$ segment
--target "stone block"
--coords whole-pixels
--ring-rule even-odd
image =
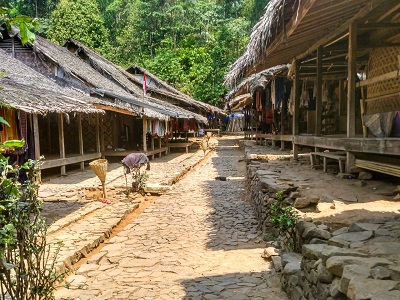
[[[301,236],[305,239],[308,240],[308,239],[317,238],[325,240],[329,240],[331,237],[331,235],[329,231],[323,230],[316,227],[313,228],[311,227],[305,229]]]
[[[326,266],[329,271],[333,274],[340,277],[342,276],[343,270],[346,265],[354,265],[365,266],[369,269],[373,268],[377,266],[386,266],[393,265],[393,263],[385,258],[373,257],[365,257],[355,256],[353,252],[352,256],[333,256],[329,257],[326,261]],[[361,253],[355,252],[355,254],[360,255],[364,255]]]
[[[330,284],[333,280],[334,277],[332,273],[328,271],[328,270],[323,264],[319,264],[317,268],[318,281],[324,283]]]
[[[380,224],[372,223],[352,223],[348,229],[348,232],[352,232],[369,231],[376,231],[381,226]]]
[[[300,264],[300,263],[302,260],[302,255],[298,253],[292,252],[284,252],[286,253],[282,253],[281,259],[283,267],[290,263],[296,263]]]
[[[367,255],[358,251],[353,250],[349,249],[345,249],[333,246],[321,244],[315,244],[313,245],[307,244],[302,246],[302,255],[310,259],[321,259],[324,263],[328,258],[337,257],[342,257],[340,256],[349,257],[347,256],[354,257],[363,257],[367,256]],[[336,275],[339,276],[341,275]]]
[[[399,285],[399,281],[385,280],[380,280],[368,279],[353,277],[350,282],[348,288],[347,296],[350,300],[354,300],[371,299],[373,295],[377,295],[389,292],[390,290],[394,290]],[[383,297],[379,299],[384,299]]]
[[[297,197],[294,203],[294,207],[298,209],[304,208],[308,207],[311,203],[309,199],[305,197],[299,197],[298,199]]]
[[[358,242],[367,240],[372,238],[374,235],[373,231],[363,231],[361,232],[349,232],[338,235],[334,238],[341,239],[347,241],[351,243],[354,242]]]
[[[371,276],[369,274],[370,270],[368,267],[361,265],[345,265],[343,269],[342,276],[339,283],[339,291],[344,294],[347,294],[348,288],[348,286],[352,278],[357,277],[361,280],[367,279],[367,278]]]

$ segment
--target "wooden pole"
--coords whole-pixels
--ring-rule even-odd
[[[100,151],[103,152],[104,152],[106,148],[105,141],[105,132],[104,119],[104,115],[99,115],[100,123]]]
[[[99,114],[96,114],[96,152],[101,153],[100,138],[100,131],[99,118]]]
[[[280,131],[281,137],[281,146],[280,150],[284,150],[285,148],[285,144],[283,140],[283,136],[285,133],[285,117],[287,110],[287,105],[285,97],[284,96],[282,100],[281,98],[281,103],[282,107],[281,112],[281,133]]]
[[[143,123],[142,121],[143,127],[142,131],[143,137],[143,152],[146,153],[147,151],[147,143],[146,139],[147,129],[147,119],[144,115],[143,117]]]
[[[356,77],[356,70],[357,48],[357,25],[354,21],[349,27],[349,33],[348,56],[348,75],[347,106],[347,137],[350,138],[355,137],[355,99]],[[347,152],[346,168],[346,172],[350,173],[352,168],[355,166],[355,156],[353,153]]]
[[[37,160],[39,159],[41,154],[40,151],[40,136],[39,131],[38,116],[37,114],[33,114],[32,116],[33,120],[33,124],[34,140],[34,154],[35,160]]]
[[[63,118],[63,114],[59,113],[61,114],[58,114],[58,121],[59,139],[60,157],[60,158],[64,159],[65,157],[65,142],[64,133]],[[62,166],[61,167],[61,174],[62,176],[66,175],[66,166],[64,165]]]
[[[339,100],[338,107],[338,117],[337,128],[339,132],[340,130],[340,119],[343,114],[344,114],[345,108],[345,100],[343,96],[344,90],[344,80],[342,79],[340,79],[338,83],[339,83],[339,97],[338,102]]]
[[[293,136],[299,135],[299,112],[300,102],[299,83],[300,85],[299,76],[299,67],[300,61],[296,60],[294,62],[295,65],[294,70],[294,75],[293,88],[295,92],[294,95],[295,96],[294,101],[294,105],[293,124],[292,123],[293,130]],[[298,145],[294,143],[294,138],[293,141],[293,158],[294,160],[298,160]]]
[[[78,113],[77,118],[78,126],[78,130],[79,148],[79,152],[82,157],[84,154],[84,143],[83,138],[82,121],[82,114],[80,113]],[[84,171],[84,162],[83,160],[80,164],[80,167],[81,171]]]
[[[317,50],[317,89],[316,110],[316,115],[315,132],[315,136],[321,136],[322,130],[322,64],[323,52],[323,48],[321,45]]]

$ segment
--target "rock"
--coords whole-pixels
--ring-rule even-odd
[[[345,249],[333,246],[321,244],[315,244],[313,245],[307,244],[302,246],[302,254],[309,259],[314,260],[322,259],[324,263],[328,258],[345,256],[343,257],[363,257],[367,256],[367,255],[358,251],[353,250],[349,249]]]
[[[344,294],[347,294],[348,290],[348,286],[352,278],[357,277],[361,279],[359,280],[364,280],[371,276],[369,274],[370,269],[368,267],[360,265],[345,265],[343,269],[342,275],[339,284],[339,291]]]
[[[309,243],[310,244],[328,244],[328,241],[326,240],[321,239],[317,238],[312,238]]]
[[[369,172],[365,171],[361,171],[360,173],[359,171],[358,178],[358,179],[363,180],[371,180],[373,178],[373,174]]]
[[[373,231],[364,231],[360,232],[349,232],[338,235],[335,238],[344,240],[350,242],[355,242],[364,241],[369,239],[373,237],[374,235]]]
[[[302,259],[302,255],[298,253],[292,252],[286,252],[282,254],[281,258],[282,266],[285,266],[290,263],[296,263],[300,264],[300,263]]]
[[[361,180],[357,182],[357,185],[361,187],[363,187],[367,185],[367,182],[365,180]]]
[[[381,299],[388,300],[396,300],[400,299],[400,291],[398,290],[393,290],[389,291],[382,291],[375,293],[374,292],[370,300],[383,300]]]
[[[298,209],[304,208],[309,206],[311,202],[310,201],[308,198],[304,197],[300,197],[296,199],[294,203],[294,207]]]
[[[386,280],[381,280],[367,279],[355,277],[350,281],[348,288],[347,295],[350,300],[367,299],[371,299],[373,295],[382,294],[380,293],[385,293],[396,288],[399,283],[398,281]],[[383,297],[379,299],[384,299]]]
[[[333,232],[332,231],[332,236],[335,236],[349,232],[348,231],[349,227],[343,227],[339,229],[338,229]]]
[[[352,232],[369,231],[376,231],[380,226],[380,224],[372,223],[352,223],[347,231]]]
[[[317,270],[318,280],[323,283],[330,283],[332,282],[334,277],[332,273],[330,273],[326,267],[322,264],[319,264],[317,268]]]
[[[342,248],[349,248],[350,246],[350,242],[347,241],[337,237],[337,236],[336,237],[332,237],[328,242],[328,245],[330,245]]]
[[[274,268],[276,272],[281,272],[282,268],[282,261],[280,256],[271,256],[271,258]]]
[[[339,291],[339,287],[340,279],[339,277],[334,277],[334,278],[331,284],[330,289],[330,296],[334,298],[335,299],[337,299],[343,296],[344,296],[346,300],[347,298],[344,294]]]
[[[399,193],[392,199],[398,201],[400,200],[400,193]]]
[[[381,266],[377,266],[377,267],[371,269],[370,271],[370,275],[375,279],[380,279],[378,280],[386,279],[390,279],[391,275],[390,270],[386,267]]]
[[[301,271],[300,262],[291,262],[287,264],[286,264],[283,269],[283,274],[287,276],[288,275],[294,275],[300,272]]]
[[[82,264],[79,268],[75,273],[78,275],[82,275],[87,274],[87,273],[98,269],[99,267],[99,265],[95,264]]]
[[[326,261],[326,266],[329,271],[333,274],[337,276],[342,276],[343,270],[346,265],[363,265],[370,269],[379,266],[388,266],[393,264],[392,262],[384,258],[374,257],[361,257],[352,255],[354,256],[333,256],[329,257]],[[356,255],[357,254],[363,254],[358,252],[354,251]],[[347,250],[350,251],[352,250]]]
[[[318,197],[310,197],[309,199],[311,204],[318,204],[320,200],[320,198]]]
[[[296,227],[298,231],[299,234],[302,235],[305,229],[308,228],[316,228],[316,226],[313,222],[309,221],[298,221],[296,225]]]
[[[264,251],[262,255],[260,256],[264,258],[264,259],[271,260],[271,256],[278,256],[280,255],[279,250],[274,247],[269,247],[265,249],[264,250]]]
[[[331,238],[331,234],[328,231],[320,229],[316,227],[313,228],[311,227],[305,229],[301,236],[305,239],[318,238],[322,239],[327,240]]]
[[[328,210],[335,209],[335,205],[336,204],[332,203],[325,202],[321,203],[322,202],[318,203],[316,207],[316,211],[317,213],[322,212]]]

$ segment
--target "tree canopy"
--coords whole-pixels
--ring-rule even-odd
[[[15,14],[26,14],[38,17],[42,26],[40,32],[56,43],[64,44],[67,38],[72,37],[84,43],[115,63],[125,67],[135,64],[142,66],[172,85],[198,100],[217,105],[227,91],[223,83],[224,77],[229,67],[243,52],[247,44],[251,29],[263,13],[268,0],[34,0],[21,1],[17,0],[0,0],[0,5],[8,5]]]

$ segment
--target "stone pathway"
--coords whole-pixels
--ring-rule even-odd
[[[148,208],[135,220],[114,237],[73,274],[66,279],[68,287],[57,290],[56,299],[133,299],[269,299],[273,300],[288,299],[280,289],[279,279],[274,275],[270,265],[261,258],[264,248],[251,205],[245,201],[245,186],[243,154],[234,144],[235,140],[227,138],[220,141],[217,150],[206,162],[199,166],[174,186],[173,190],[162,196]]]

